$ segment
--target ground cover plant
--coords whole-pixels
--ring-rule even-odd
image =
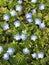
[[[0,0],[0,65],[49,65],[49,0]]]

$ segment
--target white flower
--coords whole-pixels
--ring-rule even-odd
[[[31,0],[31,2],[36,3],[37,3],[37,0]]]
[[[16,11],[14,10],[13,10],[10,12],[11,16],[15,16],[16,15]]]
[[[27,36],[26,34],[22,33],[21,38],[22,40],[26,40]]]
[[[3,20],[8,21],[9,21],[10,16],[8,14],[4,14],[3,16]]]
[[[37,38],[37,36],[35,35],[31,35],[31,40],[35,41]]]
[[[19,27],[20,25],[20,21],[18,20],[17,19],[14,23],[15,27]]]
[[[20,40],[21,38],[22,37],[18,34],[17,33],[14,37],[15,40]]]
[[[21,4],[22,4],[22,0],[18,0],[18,3]]]
[[[8,30],[9,28],[9,24],[7,23],[5,24],[3,24],[3,30]]]
[[[13,55],[15,51],[14,48],[9,47],[7,51],[7,52],[9,55]]]
[[[40,18],[36,18],[35,20],[35,24],[40,25],[41,23],[41,19]]]
[[[21,12],[22,10],[22,5],[16,5],[16,11]]]
[[[3,48],[4,47],[0,46],[0,53],[3,52]]]
[[[3,57],[4,60],[9,60],[9,54],[7,53],[5,53]]]
[[[38,54],[38,58],[44,58],[44,53],[43,52],[39,52]]]
[[[45,28],[45,24],[43,23],[42,22],[39,26],[39,28]]]
[[[37,53],[33,53],[32,56],[33,58],[37,58],[38,57]]]
[[[26,31],[27,30],[22,30],[22,34],[23,32],[25,35]]]
[[[24,54],[28,54],[29,52],[28,48],[24,48],[23,51]]]
[[[43,10],[45,6],[45,4],[40,4],[39,7],[40,10]]]

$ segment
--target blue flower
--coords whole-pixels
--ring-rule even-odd
[[[22,5],[16,5],[16,11],[21,12],[22,10]]]
[[[20,25],[20,21],[18,20],[17,19],[14,23],[15,27],[19,27]]]
[[[3,57],[4,60],[9,60],[9,54],[7,53],[5,53]]]
[[[36,14],[36,9],[33,9],[31,10],[32,14]]]
[[[33,58],[37,58],[38,57],[37,53],[33,53],[32,56]]]
[[[45,28],[45,24],[43,23],[42,22],[39,26],[39,28]]]
[[[38,37],[34,34],[35,35],[31,35],[31,40],[35,41],[37,38]]]
[[[14,48],[9,47],[7,51],[7,52],[9,55],[13,55],[15,51]]]
[[[4,14],[3,16],[3,20],[8,21],[9,21],[10,16],[8,14]]]
[[[22,0],[18,0],[18,3],[21,4],[22,4]]]
[[[16,11],[14,10],[13,10],[10,12],[11,16],[15,16],[16,15]]]
[[[29,22],[33,22],[33,19],[31,18],[27,18],[28,23]]]
[[[25,17],[26,15],[26,20],[29,22],[33,22],[32,15],[32,13],[30,11],[29,13],[26,13]]]
[[[39,7],[40,10],[44,10],[45,4],[40,4]]]
[[[16,34],[14,37],[15,40],[20,40],[21,38],[20,34]]]
[[[23,51],[23,52],[25,55],[29,53],[29,52],[28,48],[24,48]]]
[[[6,23],[4,24],[3,25],[3,30],[8,30],[9,29],[9,25],[10,24]]]
[[[38,54],[38,58],[44,58],[44,53],[43,52],[39,52]]]
[[[36,3],[37,3],[37,0],[31,0],[31,2]]]
[[[41,23],[41,19],[40,18],[36,18],[35,20],[35,24],[40,25]]]
[[[0,46],[0,53],[3,52],[3,48],[4,47]]]
[[[30,12],[28,13],[26,13],[25,17],[26,15],[26,19],[31,18],[32,18],[32,13]]]
[[[26,34],[22,33],[21,38],[22,40],[26,40],[27,36]]]

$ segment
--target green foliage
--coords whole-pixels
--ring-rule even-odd
[[[3,20],[3,14],[5,14],[5,13],[11,16],[10,14],[10,10],[15,9],[15,7],[18,3],[17,4],[17,0],[0,0],[0,45],[2,45],[4,49],[4,52],[0,54],[0,65],[49,65],[49,0],[37,0],[39,1],[35,4],[30,2],[30,0],[24,0],[23,5],[22,3],[23,9],[21,13],[19,13],[18,11],[17,16],[13,17],[12,16],[8,22],[10,25],[10,29],[6,31],[3,31],[2,26],[5,22],[6,23],[7,22]],[[32,16],[34,21],[37,16],[38,17],[42,19],[46,26],[44,29],[38,29],[40,28],[36,25],[35,24],[33,21],[33,23],[29,23],[27,22],[25,17],[24,14],[26,14],[26,13],[31,11],[32,8],[35,8],[37,10],[37,14],[33,14]],[[29,37],[24,41],[15,41],[13,38],[13,37],[16,33],[20,33],[21,35],[22,31],[22,30],[26,30],[26,33]],[[13,47],[15,50],[15,54],[10,57],[9,61],[2,60],[4,59],[2,57],[3,55],[7,50],[8,47]],[[32,53],[35,52],[40,52],[38,51],[43,51],[45,54],[45,58],[41,59],[33,59],[31,56]],[[25,47],[29,48],[30,52],[30,54],[29,55],[25,55],[22,53],[22,49]],[[14,24],[13,24],[15,20],[16,20],[19,19],[21,23],[21,26],[19,28],[15,28]],[[30,35],[33,34],[33,33],[37,35],[38,37],[38,38],[35,42],[30,40]],[[41,11],[39,9],[39,5],[40,3],[44,3],[46,6],[45,5],[45,10]]]

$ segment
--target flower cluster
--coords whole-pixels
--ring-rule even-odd
[[[20,39],[25,40],[26,40],[27,36],[27,35],[23,33],[20,35],[21,34],[16,34],[14,37],[15,40],[22,40]]]
[[[9,60],[9,56],[13,55],[15,51],[14,48],[9,47],[7,51],[3,56],[4,61],[5,60]]]
[[[18,0],[19,5],[16,5],[15,9],[17,10],[14,10],[14,9],[10,11],[11,16],[13,16],[13,17],[17,15],[17,12],[21,12],[22,11],[22,7],[21,3],[22,5],[22,0]],[[7,21],[9,21],[10,17],[8,14],[4,14],[3,16],[3,20],[5,20],[7,22],[3,25],[3,30],[8,30],[9,28],[9,23],[8,25]],[[17,19],[14,23],[15,27],[19,27],[20,25],[20,21],[18,20]]]
[[[34,52],[32,55],[33,58],[44,58],[44,53],[43,52],[39,52],[38,54]]]
[[[35,53],[31,54],[32,58],[44,58],[44,53],[42,52],[37,53],[33,52]],[[30,50],[29,52],[28,48],[24,48],[23,51],[23,53],[26,54],[24,55],[29,54]]]
[[[15,7],[15,11],[14,9],[10,11],[10,15],[6,14],[3,15],[3,20],[7,21],[6,22],[4,25],[3,23],[3,30],[5,31],[9,29],[10,29],[10,24],[7,23],[9,21],[10,17],[11,14],[12,17],[17,16],[17,12],[20,12],[21,14],[22,10],[22,0],[18,0],[19,5],[16,5]],[[31,11],[26,13],[25,16],[25,17],[28,23],[29,22],[30,23],[35,22],[35,24],[39,26],[40,29],[45,28],[45,25],[41,18],[37,18],[39,17],[35,18],[35,20],[33,20],[33,18],[32,14],[36,14],[37,13],[35,8],[31,10]],[[14,48],[9,47],[7,51],[3,56],[3,59],[8,60],[9,60],[9,57],[14,54],[15,51]],[[15,34],[13,38],[17,41],[22,40],[24,41],[25,40],[28,38],[27,34],[23,33],[22,34],[16,33],[18,34]],[[31,56],[34,58],[44,58],[44,53],[42,52],[38,52],[40,53],[33,53]],[[21,25],[21,24],[20,20],[15,20],[17,21],[13,21],[15,22],[13,23],[16,28],[20,27]],[[31,42],[33,40],[34,41],[38,39],[36,38],[38,38],[36,34],[32,34],[30,38]],[[30,53],[29,49],[28,48],[24,48],[22,51],[25,55]],[[45,6],[45,4],[40,4],[39,6],[39,10],[44,10]],[[37,2],[37,0],[31,0],[31,2],[36,4]],[[3,52],[3,49],[1,45],[0,48],[0,53]]]
[[[15,51],[14,48],[9,47],[6,53],[3,55],[3,59],[5,60],[9,60],[9,56],[13,55]],[[0,53],[2,53],[4,51],[2,46],[0,46]]]
[[[14,48],[9,47],[7,51],[3,56],[4,61],[5,60],[9,60],[9,57],[14,54],[15,51]],[[34,58],[44,58],[44,53],[43,52],[39,52],[37,55],[37,53],[33,53],[31,56]],[[22,50],[25,55],[28,54],[30,53],[28,52],[30,52],[28,48],[23,48],[23,50]],[[4,52],[3,51],[3,47],[1,45],[0,47],[0,53]]]

